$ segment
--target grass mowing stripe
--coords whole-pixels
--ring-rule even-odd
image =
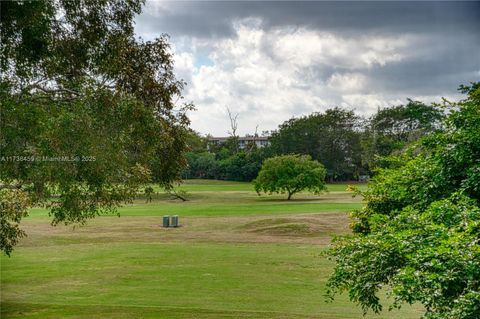
[[[230,313],[249,313],[253,317],[262,317],[261,313],[278,314],[287,317],[324,315],[329,318],[342,314],[341,318],[360,318],[361,311],[351,306],[343,295],[333,304],[324,303],[325,276],[331,271],[331,262],[320,256],[321,249],[311,245],[279,244],[213,244],[197,243],[186,245],[182,243],[106,243],[97,245],[78,245],[67,247],[53,247],[41,249],[20,249],[20,256],[15,259],[2,259],[3,292],[1,301],[8,303],[21,299],[40,304],[65,304],[88,307],[92,305],[163,307],[192,309],[192,316],[197,309],[207,309],[214,312],[221,312],[228,308]],[[414,318],[403,313],[402,317],[390,316],[388,318]]]
[[[257,197],[247,183],[187,181],[192,190],[188,202],[172,201],[165,195],[157,195],[151,204],[139,199],[132,205],[121,208],[120,212],[125,218],[116,219],[103,217],[75,229],[63,226],[50,227],[46,210],[34,209],[22,225],[29,236],[23,239],[11,257],[0,256],[1,312],[3,318],[202,318],[362,318],[361,310],[348,301],[347,296],[340,296],[332,303],[325,303],[324,297],[326,280],[332,269],[332,262],[321,256],[322,248],[329,244],[331,235],[348,233],[348,218],[344,212],[362,206],[359,198],[352,199],[350,194],[343,192],[333,192],[317,196],[301,193],[289,202],[279,195]],[[184,223],[179,229],[166,229],[159,227],[162,214],[180,214]],[[404,308],[403,310],[365,318],[419,318],[419,308]],[[227,191],[212,191],[212,187],[230,189]]]

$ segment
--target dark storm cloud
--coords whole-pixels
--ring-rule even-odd
[[[267,1],[258,2],[220,1],[205,1],[189,2],[180,1],[176,2],[161,2],[163,9],[155,15],[147,10],[138,19],[138,23],[148,30],[165,32],[175,36],[214,37],[228,37],[233,35],[232,20],[250,17],[261,17],[264,29],[287,26],[297,26],[328,31],[357,33],[368,32],[394,33],[399,32],[477,32],[480,28],[480,2],[436,2],[432,1],[422,2],[395,1],[377,2],[330,2],[326,1],[312,2],[291,2],[283,1],[279,2]]]
[[[440,95],[444,92],[453,92],[461,84],[467,84],[471,82],[480,80],[480,42],[478,37],[475,33],[468,34],[461,34],[439,35],[428,38],[424,37],[422,42],[411,48],[416,54],[414,59],[406,59],[400,63],[389,64],[379,68],[374,68],[365,72],[371,80],[372,86],[385,92],[407,92],[412,95]]]
[[[223,132],[227,129],[220,115],[223,105],[231,104],[242,108],[244,116],[253,124],[244,123],[246,131],[252,130],[255,123],[266,123],[262,129],[273,129],[275,125],[291,116],[317,111],[333,105],[345,105],[367,112],[374,112],[378,106],[403,101],[407,98],[425,97],[427,103],[443,96],[457,96],[458,85],[480,80],[480,1],[438,1],[411,2],[405,1],[346,2],[309,1],[305,2],[243,1],[147,2],[144,13],[137,18],[136,32],[146,38],[156,37],[161,33],[168,33],[178,53],[183,52],[191,59],[183,62],[184,77],[191,82],[187,93],[198,107],[198,113],[192,122],[201,132]],[[247,37],[253,37],[256,30],[262,31],[259,43],[252,46]],[[251,61],[247,59],[252,52],[264,58],[252,68]],[[263,83],[262,90],[256,90],[251,81]],[[239,22],[246,27],[246,34],[239,33]],[[282,82],[274,83],[271,79],[280,77]],[[211,67],[200,72],[200,65]],[[317,50],[322,59],[315,59]],[[363,41],[373,46],[365,48]],[[244,52],[236,57],[236,52]],[[283,37],[287,34],[294,38]]]
[[[411,2],[407,1],[366,2],[361,1],[350,2],[346,1],[334,2],[325,1],[313,2],[262,1],[258,2],[224,1],[170,2],[162,2],[162,10],[154,14],[147,12],[138,18],[138,22],[143,32],[166,32],[175,37],[217,38],[232,37],[235,33],[232,22],[239,19],[258,17],[262,20],[262,29],[266,30],[288,26],[293,27],[302,27],[314,30],[325,31],[352,37],[365,34],[402,34],[407,33],[419,35],[423,34],[428,41],[412,50],[424,51],[422,60],[412,61],[392,66],[390,72],[381,71],[377,78],[384,80],[389,79],[403,88],[414,88],[428,77],[431,86],[437,90],[451,87],[452,81],[441,82],[443,74],[462,74],[471,73],[480,69],[480,2],[442,1]],[[475,80],[470,78],[463,78],[456,81]]]

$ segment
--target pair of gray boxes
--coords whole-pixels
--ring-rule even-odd
[[[164,215],[163,218],[163,227],[167,228],[170,227],[179,227],[179,220],[178,215],[174,215],[170,217],[169,215]]]

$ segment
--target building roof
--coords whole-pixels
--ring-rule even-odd
[[[246,136],[242,137],[238,137],[239,140],[248,140],[246,141],[253,140],[258,140],[256,141],[263,140],[269,140],[269,137],[263,136]],[[231,137],[209,137],[209,140],[226,140]]]

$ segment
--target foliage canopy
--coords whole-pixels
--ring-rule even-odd
[[[100,213],[115,211],[115,207],[132,199],[143,184],[153,180],[169,188],[177,178],[185,163],[183,154],[187,147],[185,139],[188,120],[186,113],[192,106],[187,104],[177,105],[184,83],[176,79],[173,72],[173,62],[167,36],[163,35],[153,41],[136,40],[133,31],[133,18],[141,11],[142,1],[103,0],[99,1],[1,1],[1,75],[0,82],[1,120],[0,127],[1,249],[9,254],[23,232],[17,227],[28,206],[43,204],[51,208],[54,223],[82,222]]]
[[[288,193],[288,200],[290,200],[292,195],[303,190],[308,190],[315,193],[325,190],[325,180],[326,171],[322,164],[316,161],[312,160],[310,156],[306,155],[284,155],[270,158],[265,160],[259,173],[257,178],[253,182],[256,191],[260,196],[260,192],[271,193]]]
[[[352,213],[354,236],[338,239],[329,254],[336,260],[336,266],[329,282],[331,298],[338,291],[348,291],[350,298],[361,305],[365,311],[371,309],[378,313],[382,308],[377,294],[385,285],[394,299],[394,306],[399,307],[403,303],[421,303],[425,308],[425,318],[438,319],[454,318],[461,319],[479,318],[480,309],[480,148],[480,84],[474,84],[470,87],[461,87],[462,91],[469,94],[466,100],[451,105],[443,130],[424,138],[405,153],[394,159],[390,168],[380,170],[367,191],[363,193],[366,203],[363,209]]]
[[[407,105],[401,105],[380,109],[371,117],[365,127],[362,137],[363,162],[371,169],[380,166],[384,166],[389,163],[383,161],[383,157],[403,151],[408,145],[422,137],[433,133],[442,128],[442,121],[445,116],[443,110],[433,105],[428,105],[421,102],[409,99]]]
[[[360,174],[361,162],[361,149],[359,129],[361,124],[361,119],[352,111],[348,111],[337,108],[333,108],[325,111],[325,113],[314,113],[305,117],[291,119],[280,125],[279,130],[273,133],[271,139],[272,148],[276,154],[307,154],[324,165],[327,171],[327,175],[330,180],[338,180],[353,179]]]

